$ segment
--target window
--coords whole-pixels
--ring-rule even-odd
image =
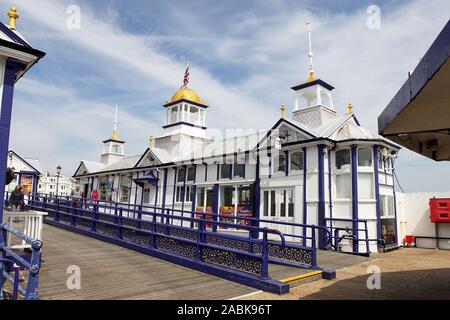
[[[298,171],[303,170],[304,160],[304,156],[303,152],[299,151],[295,151],[295,152],[290,153],[290,166],[289,164],[290,171]]]
[[[380,195],[380,215],[382,218],[385,217],[393,217],[395,216],[394,207],[394,200],[393,196],[384,195]]]
[[[346,149],[344,149],[336,152],[335,157],[336,157],[335,161],[336,169],[341,170],[341,169],[346,170],[344,169],[350,170],[350,166],[351,162],[350,158],[350,150]]]
[[[184,168],[180,168],[178,169],[177,182],[183,182],[185,181],[186,171]]]
[[[284,172],[285,172],[286,168],[286,156],[284,153],[280,152],[277,156],[276,154],[274,158],[273,169],[273,173]]]
[[[181,203],[182,201],[183,203],[183,199],[184,193],[183,186],[177,186],[176,189],[176,193],[175,202]]]
[[[338,174],[340,175],[336,175],[336,192],[337,198],[343,199],[347,199],[352,197],[351,180],[351,174]]]
[[[263,193],[263,216],[266,217],[282,218],[283,219],[290,218],[294,218],[294,191],[293,187],[288,189],[266,190]]]
[[[185,189],[186,190],[185,193],[185,202],[192,202],[192,187],[189,185],[187,185]]]
[[[150,203],[150,190],[149,188],[145,188],[143,194],[143,203],[147,204]]]
[[[231,178],[232,170],[232,165],[225,163],[220,165],[220,178],[223,179],[229,179]]]
[[[194,167],[190,167],[189,169],[188,167],[187,180],[188,181],[194,181],[195,179],[195,169]]]
[[[245,164],[234,164],[234,170],[233,177],[240,177],[244,178],[245,172]]]
[[[367,167],[371,167],[372,165],[372,150],[368,148],[359,148],[358,151],[358,166]]]
[[[363,173],[359,172],[358,175],[358,194],[360,199],[374,199],[374,188],[373,177],[373,173]]]
[[[382,171],[383,171],[384,167],[384,158],[382,153],[381,150],[378,150],[378,169]]]

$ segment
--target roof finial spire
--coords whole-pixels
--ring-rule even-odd
[[[118,105],[116,104],[115,114],[114,127],[113,131],[112,140],[118,140],[117,132],[118,116]]]
[[[149,137],[149,149],[152,149],[153,145],[153,137],[151,134]]]
[[[314,68],[313,57],[312,47],[311,36],[311,26],[310,28],[311,23],[309,22],[306,23],[308,32],[309,51],[308,55],[309,59],[309,64],[310,62],[309,69],[309,76],[307,80],[307,82],[313,81],[316,80]]]
[[[353,112],[353,106],[351,102],[349,102],[348,105],[348,114],[352,114]]]
[[[17,10],[15,6],[12,6],[7,14],[7,15],[10,19],[8,28],[9,27],[11,30],[15,30],[16,28],[16,21],[19,17],[18,13],[17,15]]]
[[[286,117],[286,107],[283,103],[281,106],[281,115],[283,119]]]

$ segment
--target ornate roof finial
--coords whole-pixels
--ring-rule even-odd
[[[348,114],[352,114],[353,112],[353,106],[351,102],[349,102],[348,107]]]
[[[114,123],[114,127],[112,136],[112,140],[118,140],[117,130],[118,116],[118,106],[116,103],[115,118]]]
[[[310,28],[311,23],[309,22],[306,23],[308,31],[309,50],[308,56],[310,65],[309,66],[309,75],[307,79],[307,83],[308,82],[316,80],[314,68],[313,57],[312,47],[311,38],[311,26]]]
[[[10,19],[8,27],[12,30],[15,30],[16,28],[16,21],[19,17],[18,13],[17,15],[17,10],[15,6],[12,6],[7,14],[7,15]]]
[[[153,137],[151,134],[149,137],[149,149],[152,149],[153,145]]]
[[[281,106],[281,115],[283,119],[286,117],[286,107],[283,103]]]

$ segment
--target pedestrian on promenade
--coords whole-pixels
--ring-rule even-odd
[[[20,210],[20,205],[22,209],[22,211],[25,204],[24,201],[24,196],[22,190],[23,190],[22,186],[18,185],[15,189],[11,194],[9,200],[9,204],[11,205],[12,211],[16,212],[16,211]]]

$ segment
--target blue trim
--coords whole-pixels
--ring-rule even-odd
[[[289,174],[289,151],[286,150],[284,153],[285,155],[285,176],[288,176]]]
[[[158,183],[159,182],[157,182],[155,188],[156,186],[155,195],[155,207],[157,206],[158,202],[158,194],[159,190]],[[159,172],[157,172],[157,181],[160,181],[159,180]]]
[[[31,46],[16,34],[10,29],[2,23],[0,23],[0,30],[4,33],[16,43],[28,48],[31,48]]]
[[[325,213],[325,188],[324,165],[324,151],[325,145],[318,145],[318,193],[319,197],[318,208],[318,226],[326,226]],[[326,234],[323,229],[319,229],[319,249],[324,250],[326,249]]]
[[[331,149],[329,149],[328,152],[328,183],[329,203],[329,212],[330,224],[330,228],[334,227],[333,226],[333,210],[332,191],[332,179],[331,160]]]
[[[176,101],[167,103],[163,105],[165,108],[178,104],[182,102],[186,102],[193,105],[200,107],[205,108],[205,109],[209,107],[209,106],[205,104],[199,103],[185,99],[181,99]]]
[[[220,164],[217,164],[217,179],[215,180],[219,181],[220,175]]]
[[[166,207],[166,203],[167,189],[167,184],[168,172],[168,168],[164,168],[164,178],[163,183],[162,206],[160,207],[164,208]],[[164,209],[162,213],[166,213],[164,211]],[[165,222],[168,224],[168,221]],[[161,216],[161,220],[163,219]]]
[[[358,173],[357,168],[357,146],[351,146],[351,161],[352,191],[352,220],[353,218],[352,229],[353,235],[358,236],[358,224],[357,220],[359,219],[358,208],[358,182],[357,178]],[[359,250],[359,245],[358,241],[353,241],[353,252],[358,254]]]
[[[380,185],[379,180],[379,176],[378,169],[379,171],[378,160],[378,146],[374,145],[373,148],[374,170],[375,192],[376,202],[376,206],[377,228],[377,239],[381,239],[382,235],[381,226],[381,210],[380,193],[379,189]]]
[[[253,215],[254,219],[255,218],[259,220],[253,225],[260,228],[260,221],[259,223],[260,215],[261,196],[260,177],[260,163],[259,152],[257,155],[256,163],[255,182],[253,186],[253,198],[254,202],[253,209],[254,214]],[[255,231],[251,233],[252,238],[257,239],[259,236],[259,232]]]
[[[184,207],[186,195],[186,182],[188,174],[188,170],[186,165],[183,166],[185,173],[185,175],[182,188],[182,211],[184,211]]]
[[[307,224],[307,149],[308,148],[304,147],[302,148],[303,152],[303,202],[303,222],[301,222],[305,225]],[[306,235],[307,229],[306,231],[306,226],[304,226],[303,229],[303,235],[304,237],[308,236]],[[306,245],[306,239],[303,239],[304,243],[302,244]]]
[[[19,65],[10,59],[8,59],[5,64],[5,68],[1,106],[0,129],[0,184],[0,222],[3,221],[4,195],[7,163],[11,121],[13,97],[14,91],[14,84],[16,77],[16,72],[19,66]]]
[[[194,212],[196,212],[196,195],[197,187],[196,185],[192,185],[191,194],[191,214],[191,218],[195,218],[195,216]],[[194,228],[194,223],[192,220],[189,227]]]
[[[205,164],[205,182],[207,182],[208,178],[208,164],[205,163],[204,166]]]
[[[292,90],[297,91],[301,89],[313,86],[318,84],[319,85],[331,91],[335,88],[324,81],[320,79],[316,79],[316,80],[308,82],[292,87],[291,88]]]
[[[178,172],[177,167],[174,167],[174,176],[173,191],[172,208],[172,214],[173,216],[174,212],[173,210],[175,205],[175,201],[177,185],[177,174]]]
[[[163,130],[164,129],[172,127],[179,125],[185,125],[190,126],[195,128],[206,129],[207,129],[207,127],[195,125],[187,122],[181,121],[179,122],[178,122],[171,124],[163,126]]]
[[[134,202],[136,206],[137,204],[137,194],[139,186],[136,184],[135,191],[135,200]],[[140,172],[137,172],[137,176],[136,179],[137,179],[139,178]]]
[[[268,162],[269,168],[268,168],[269,170],[269,176],[268,174],[269,180],[272,176],[272,153],[268,151],[267,154],[267,155],[269,159],[269,164]]]
[[[213,214],[218,215],[219,213],[219,193],[220,189],[219,184],[214,184],[213,189],[214,194],[213,207]],[[215,224],[212,226],[213,232],[217,232],[217,224]],[[219,220],[217,215],[217,217],[215,217],[216,222],[217,221]]]

